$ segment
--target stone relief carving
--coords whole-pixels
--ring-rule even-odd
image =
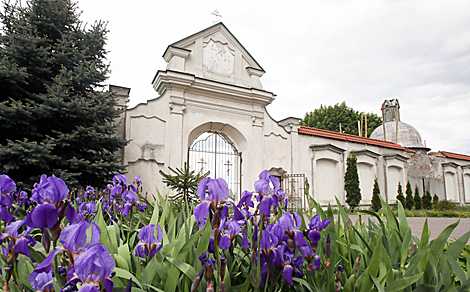
[[[234,73],[234,59],[235,61],[234,51],[227,45],[229,44],[224,44],[219,41],[215,41],[211,39],[206,43],[204,43],[203,56],[203,63],[209,72],[224,76],[229,77]]]

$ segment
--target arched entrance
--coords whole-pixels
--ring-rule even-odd
[[[210,171],[209,176],[213,178],[223,178],[228,184],[231,199],[239,199],[241,192],[241,153],[221,135],[217,133],[212,133],[206,132],[199,136],[190,147],[188,153],[188,164],[191,170],[203,173]]]

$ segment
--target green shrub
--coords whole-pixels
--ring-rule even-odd
[[[447,200],[441,200],[435,205],[435,209],[440,211],[447,210],[455,210],[456,206],[455,203],[451,202]]]

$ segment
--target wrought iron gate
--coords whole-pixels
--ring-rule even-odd
[[[216,133],[204,133],[196,139],[189,149],[188,154],[188,163],[191,170],[203,173],[210,171],[209,177],[214,178],[222,178],[228,183],[231,199],[239,199],[241,192],[241,155],[234,146],[227,142],[224,137]]]
[[[306,188],[305,183],[305,174],[287,174],[282,176],[282,189],[288,198],[288,204],[287,208],[289,212],[297,211],[298,206],[303,211],[307,211],[307,200],[305,192]]]

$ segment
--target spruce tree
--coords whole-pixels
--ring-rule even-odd
[[[362,198],[360,189],[359,184],[359,179],[357,167],[357,158],[354,153],[350,153],[347,159],[347,168],[344,179],[344,188],[346,192],[346,202],[350,207],[352,211],[359,205]]]
[[[416,210],[418,210],[422,209],[422,200],[419,194],[419,189],[417,185],[415,187],[414,204]]]
[[[119,156],[115,153],[127,143],[123,139],[112,136],[117,128],[114,122],[121,112],[115,108],[116,102],[113,95],[103,90],[103,82],[108,78],[109,68],[106,58],[105,46],[107,29],[104,22],[99,21],[88,27],[79,20],[80,12],[75,4],[68,0],[31,0],[23,7],[4,1],[1,13],[0,52],[0,173],[6,173],[23,187],[30,188],[38,179],[41,174],[54,175],[62,178],[69,184],[103,186],[116,173],[125,170],[119,164]]]
[[[405,208],[409,209],[410,211],[414,206],[414,201],[411,186],[410,182],[408,180],[405,191],[406,195],[405,204]]]
[[[432,208],[432,198],[430,194],[429,190],[426,190],[425,194],[423,195],[422,202],[423,209],[424,209],[428,210]]]
[[[400,182],[398,182],[398,187],[397,192],[398,194],[396,198],[397,200],[397,204],[398,206],[398,201],[400,201],[403,207],[404,205],[405,207],[405,198],[403,194],[402,186]]]
[[[376,212],[380,210],[382,207],[380,197],[380,190],[377,178],[376,176],[374,183],[372,199],[372,210]]]

